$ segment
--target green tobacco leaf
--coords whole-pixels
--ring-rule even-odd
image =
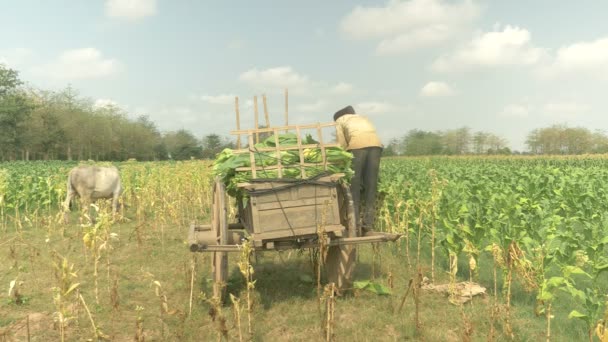
[[[568,316],[569,319],[575,318],[584,319],[584,320],[588,318],[588,316],[577,311],[578,310],[572,310]]]
[[[570,275],[575,274],[585,275],[589,277],[589,274],[587,273],[579,267],[575,266],[565,266],[563,270],[563,272],[566,277],[570,277]]]
[[[369,280],[365,280],[363,281],[355,281],[354,284],[354,288],[357,289],[365,289],[370,283],[370,281]]]
[[[381,284],[375,283],[369,280],[366,280],[362,281],[358,281],[354,282],[354,288],[369,291],[376,294],[381,295],[390,295],[392,294],[390,290],[385,286]]]

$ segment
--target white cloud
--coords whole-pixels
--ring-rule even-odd
[[[103,57],[101,52],[94,48],[83,48],[79,49],[68,50],[62,53],[57,60],[42,66],[35,67],[31,70],[37,74],[56,79],[64,80],[79,79],[87,79],[102,78],[114,75],[121,69],[120,63],[115,59],[107,58]]]
[[[109,17],[122,18],[130,20],[137,20],[146,17],[155,15],[157,12],[156,0],[106,0],[105,7],[106,13]]]
[[[544,56],[544,50],[531,44],[531,36],[528,30],[513,26],[508,25],[501,31],[494,31],[478,34],[473,38],[471,42],[459,49],[454,53],[450,55],[442,56],[433,63],[432,68],[436,71],[448,71],[465,69],[478,66],[487,67],[491,67],[511,65],[532,65],[538,62]]]
[[[549,66],[544,68],[540,68],[541,74],[545,76],[556,76],[562,74],[583,73],[586,75],[595,75],[604,76],[608,75],[608,37],[588,42],[580,42],[565,46],[557,50],[553,63]]]
[[[326,103],[324,101],[320,100],[313,103],[304,104],[300,104],[295,106],[295,110],[301,112],[318,112],[325,108],[326,107]]]
[[[0,50],[0,64],[3,64],[11,68],[16,68],[22,65],[23,61],[28,58],[33,54],[31,50],[26,48],[12,48],[10,49]]]
[[[98,99],[94,102],[93,107],[93,108],[98,109],[110,107],[119,107],[119,104],[116,102],[110,99]]]
[[[573,119],[579,117],[592,109],[589,105],[581,103],[575,102],[549,102],[543,106],[543,110],[546,115],[558,119]]]
[[[281,66],[279,67],[264,69],[260,70],[256,68],[251,69],[243,73],[239,76],[239,80],[241,81],[257,87],[284,88],[305,88],[311,84],[307,76],[299,74],[289,66]]]
[[[227,94],[223,94],[214,96],[210,95],[203,95],[199,98],[203,101],[207,103],[214,104],[222,104],[220,105],[233,104],[235,101],[235,95]]]
[[[447,40],[452,37],[478,16],[480,11],[477,5],[471,1],[465,0],[459,3],[450,3],[440,0],[421,0],[399,1],[390,0],[384,7],[368,7],[358,6],[341,20],[340,27],[342,32],[348,37],[354,39],[381,39],[376,51],[380,55],[400,53],[418,47],[435,45]]]
[[[426,84],[420,91],[420,95],[424,97],[437,97],[450,96],[454,94],[453,90],[446,82],[441,82],[431,81]]]
[[[394,110],[394,106],[392,104],[385,102],[363,102],[354,106],[356,112],[365,115],[369,115],[384,114],[390,111]]]
[[[427,27],[414,30],[389,38],[382,40],[378,45],[375,52],[379,55],[393,55],[418,48],[435,45],[444,41],[451,36],[451,28],[445,25],[436,25]]]
[[[528,117],[532,109],[530,105],[524,104],[525,105],[519,104],[510,104],[505,107],[500,114],[500,115],[504,117],[519,118],[523,118]]]
[[[353,91],[353,87],[354,89],[353,85],[345,82],[341,82],[336,85],[332,87],[331,86],[330,92],[334,93],[335,94],[347,94]]]

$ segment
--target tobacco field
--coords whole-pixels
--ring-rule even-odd
[[[353,341],[382,340],[502,341],[573,340],[608,341],[608,212],[608,158],[602,156],[510,157],[423,157],[382,159],[377,215],[377,230],[403,234],[398,243],[360,246],[355,278],[377,290],[367,292],[362,286],[339,299],[324,293],[323,279],[316,279],[313,265],[319,254],[314,251],[231,256],[230,298],[222,304],[209,297],[210,255],[189,253],[185,242],[189,224],[210,222],[212,162],[115,162],[121,173],[124,205],[118,218],[110,217],[108,203],[98,202],[94,211],[98,218],[94,223],[78,207],[70,212],[70,224],[63,224],[60,208],[66,194],[67,171],[78,162],[22,162],[0,163],[0,304],[0,340],[88,340],[276,340],[299,341],[320,340]],[[422,282],[453,284],[470,280],[487,288],[487,295],[463,305],[456,304],[453,295],[442,296],[420,290]]]

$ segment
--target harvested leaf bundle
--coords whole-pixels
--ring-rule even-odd
[[[256,172],[256,178],[278,178],[278,169],[269,167],[277,165],[280,158],[283,178],[301,179],[301,167],[305,170],[306,177],[310,178],[324,172],[321,147],[307,148],[302,151],[304,163],[317,165],[300,165],[300,159],[299,150],[257,151],[269,148],[276,147],[275,136],[272,135],[253,147],[256,167],[260,167]],[[235,197],[242,197],[236,184],[252,180],[252,171],[237,171],[238,168],[251,166],[250,153],[236,153],[231,149],[225,149],[217,155],[213,165],[213,174],[222,180],[229,195]],[[328,173],[345,173],[344,181],[349,181],[353,173],[351,167],[353,154],[339,147],[325,147]],[[292,133],[278,134],[279,147],[297,146],[297,135]],[[319,144],[309,134],[302,141],[303,145]]]

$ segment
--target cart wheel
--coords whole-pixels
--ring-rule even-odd
[[[339,245],[329,247],[325,262],[328,282],[333,282],[339,290],[350,288],[352,284],[352,276],[356,263],[356,247],[353,245]],[[340,204],[341,218],[342,223],[347,229],[345,233],[346,237],[355,237],[359,235],[356,225],[355,214],[350,188],[343,183],[338,191],[342,193],[340,197],[342,200]]]
[[[213,196],[212,226],[217,238],[218,245],[225,245],[227,242],[227,230],[228,226],[227,221],[226,194],[224,185],[220,180],[216,179],[214,187]],[[223,301],[226,287],[226,283],[228,276],[228,252],[213,252],[212,265],[212,273],[214,282],[213,287],[213,295]]]

